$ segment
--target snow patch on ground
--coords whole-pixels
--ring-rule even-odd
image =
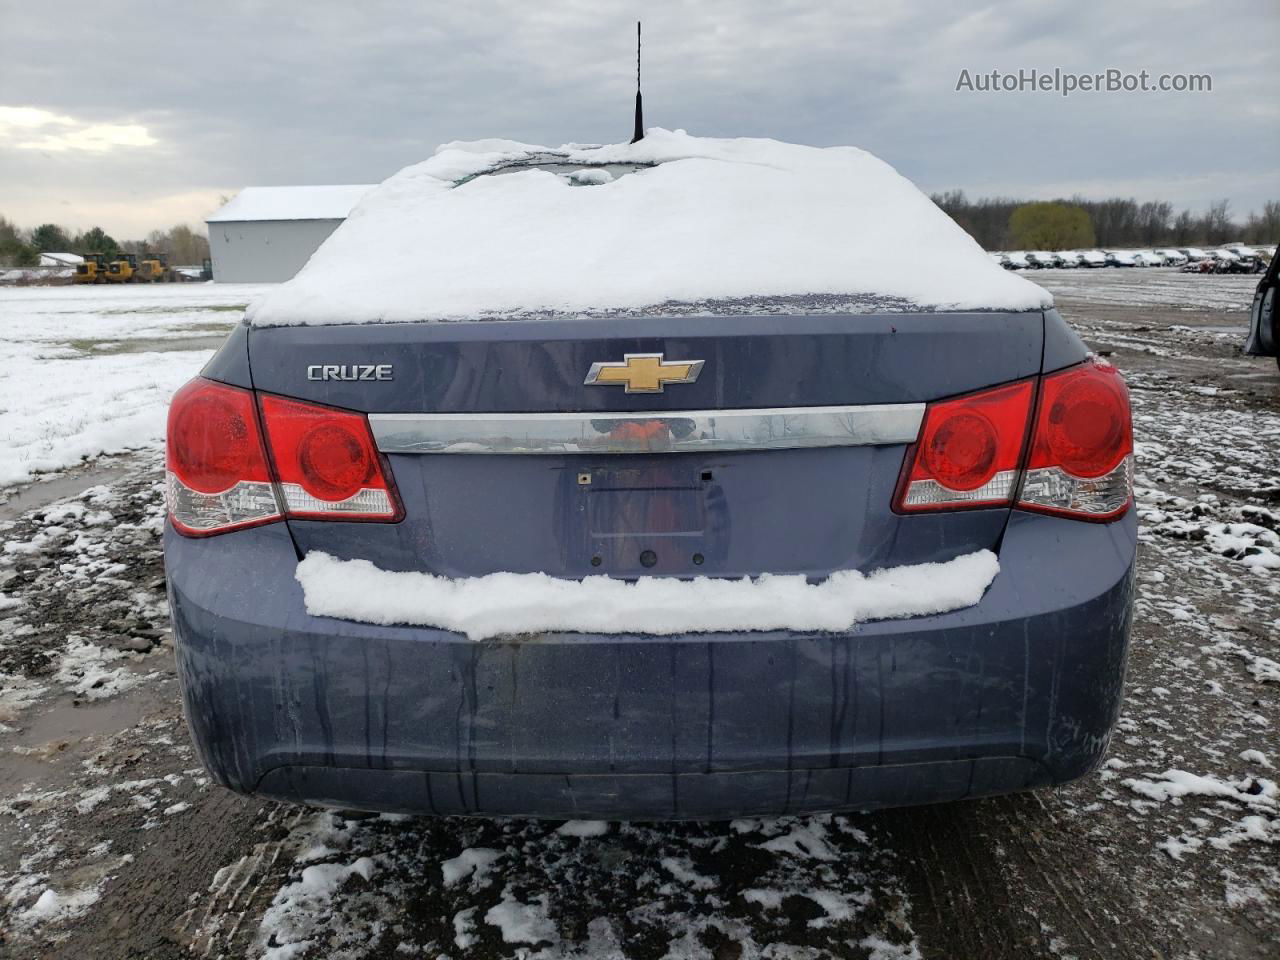
[[[809,819],[794,822],[787,833],[774,837],[760,845],[762,849],[777,853],[784,853],[797,857],[828,861],[837,859],[837,855],[828,842],[827,822],[822,819]]]
[[[843,631],[862,621],[937,614],[977,604],[1000,569],[995,555],[984,549],[946,562],[890,568],[865,575],[857,571],[839,571],[817,586],[800,576],[763,576],[753,580],[644,578],[632,583],[598,575],[574,582],[537,574],[500,573],[477,578],[451,579],[423,573],[382,571],[366,560],[344,561],[314,550],[298,564],[296,576],[302,586],[308,613],[372,623],[423,625],[458,631],[476,641],[511,634],[557,631],[667,635],[694,632],[781,630]]]
[[[606,835],[609,831],[609,825],[608,821],[590,820],[571,820],[563,823],[556,831],[559,835],[586,838]]]
[[[1186,854],[1197,854],[1207,846],[1220,851],[1230,849],[1240,843],[1255,843],[1270,845],[1280,843],[1280,789],[1273,780],[1249,776],[1231,780],[1212,775],[1197,775],[1178,769],[1168,769],[1154,778],[1127,778],[1120,782],[1132,791],[1151,801],[1180,805],[1189,800],[1216,801],[1212,804],[1215,820],[1226,825],[1213,835],[1214,821],[1199,817],[1191,817],[1189,826],[1178,834],[1167,837],[1154,845],[1174,860],[1182,860]],[[1145,808],[1140,805],[1134,809],[1145,812]],[[1241,808],[1248,812],[1239,817]]]
[[[549,942],[553,943],[558,939],[557,928],[548,915],[549,895],[541,894],[526,903],[516,898],[509,886],[503,893],[501,902],[490,908],[484,915],[485,922],[498,928],[504,942],[512,944]]]
[[[316,920],[326,916],[340,891],[353,882],[367,887],[377,871],[377,865],[373,857],[361,856],[349,862],[329,862],[303,866],[297,879],[280,889],[263,915],[259,931],[259,944],[264,960],[291,960],[304,954],[327,930],[327,925]],[[321,830],[331,823],[330,815],[320,814]],[[331,956],[359,955],[344,953],[327,953]]]
[[[71,693],[86,700],[96,700],[114,696],[138,684],[144,678],[123,664],[116,666],[110,665],[128,659],[127,655],[120,651],[107,649],[88,642],[77,636],[71,636],[53,678]]]
[[[880,830],[873,819],[827,815],[718,823],[610,824],[608,833],[521,819],[408,818],[387,816],[349,820],[335,814],[318,814],[296,829],[289,845],[303,853],[295,858],[257,933],[258,955],[274,960],[306,956],[345,958],[376,954],[438,957],[498,953],[534,960],[589,960],[630,955],[629,944],[648,943],[667,956],[707,957],[714,942],[739,943],[743,957],[844,956],[853,943],[883,960],[919,960],[919,949],[910,928],[908,904],[886,854],[872,835]],[[436,871],[429,867],[434,850],[459,850]],[[377,865],[370,884],[352,869],[362,861]],[[224,887],[235,887],[239,873],[233,866],[215,880]],[[800,903],[805,920],[797,923],[790,907]]]
[[[6,851],[14,858],[0,867],[0,929],[30,938],[61,938],[70,923],[88,914],[99,901],[113,877],[134,860],[134,854],[113,849],[118,842],[131,845],[156,824],[149,816],[123,835],[102,839],[118,816],[174,803],[172,788],[187,783],[186,790],[198,785],[182,776],[129,778],[121,775],[136,764],[139,754],[135,738],[127,749],[122,743],[139,734],[151,746],[143,751],[161,749],[173,758],[185,752],[189,763],[190,748],[156,747],[167,720],[143,722],[140,729],[103,739],[94,762],[82,761],[75,783],[64,789],[40,790],[29,784],[0,794],[0,818],[13,842]]]
[[[95,886],[82,889],[59,892],[51,887],[45,889],[31,906],[14,916],[14,922],[20,927],[32,926],[38,923],[71,919],[83,915],[98,901],[101,895],[101,889]]]
[[[699,873],[695,869],[690,858],[686,857],[672,857],[668,856],[660,860],[661,867],[673,876],[676,881],[697,890],[707,890],[714,889],[717,885],[714,879]]]
[[[446,887],[452,886],[467,878],[471,878],[472,886],[484,885],[492,866],[502,857],[501,851],[482,848],[466,848],[458,856],[441,863],[443,882]]]
[[[904,945],[891,942],[875,936],[869,936],[859,941],[859,946],[869,951],[868,960],[923,960],[918,944],[914,942]]]
[[[1232,782],[1211,775],[1205,776],[1193,774],[1183,770],[1171,769],[1165,771],[1155,779],[1132,778],[1121,781],[1136,793],[1156,801],[1174,800],[1191,795],[1210,797],[1224,797],[1248,806],[1258,805],[1270,809],[1276,808],[1277,787],[1273,781],[1250,778]]]
[[[1239,753],[1240,759],[1248,763],[1256,764],[1268,769],[1272,768],[1272,765],[1268,758],[1262,751],[1255,749],[1247,749]]]
[[[79,493],[33,509],[0,527],[0,581],[20,603],[8,609],[0,623],[0,731],[14,729],[22,712],[51,690],[62,690],[82,702],[115,697],[158,675],[139,668],[144,656],[167,633],[167,605],[162,592],[159,534],[164,513],[160,487],[145,464],[118,487],[88,486]],[[86,611],[70,623],[49,611],[61,605]],[[13,672],[15,664],[39,665],[37,679]]]
[[[0,673],[0,733],[10,733],[14,731],[20,714],[38,700],[48,689],[46,685],[18,674]],[[4,623],[0,621],[0,632],[5,629]]]

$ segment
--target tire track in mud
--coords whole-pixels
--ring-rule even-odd
[[[275,823],[270,815],[263,821],[256,820],[262,804],[221,790],[207,791],[201,802],[182,818],[166,822],[135,857],[128,870],[119,873],[93,911],[93,924],[80,924],[53,956],[70,958],[111,956],[156,958],[221,955],[224,951],[212,948],[232,939],[260,884],[270,876],[270,869],[286,843],[287,825]],[[215,910],[232,923],[226,931],[219,925],[203,938],[192,935],[192,918]],[[230,890],[231,876],[218,877],[219,871],[227,864],[252,863],[253,869],[233,870],[238,883]],[[227,881],[206,892],[204,887],[213,878]],[[277,839],[253,842],[265,833],[277,833]]]
[[[1126,909],[1123,923],[1112,904],[1131,906],[1128,891],[1105,872],[1075,827],[1053,816],[1054,796],[1027,795],[995,798],[935,808],[886,812],[891,841],[907,866],[903,873],[912,907],[911,920],[925,957],[1006,960],[1064,954],[1122,960],[1151,958],[1152,931]]]

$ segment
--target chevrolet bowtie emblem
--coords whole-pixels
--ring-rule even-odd
[[[661,353],[648,354],[625,354],[622,362],[594,362],[585,380],[584,385],[625,385],[625,393],[662,393],[667,383],[691,383],[695,382],[704,364],[703,360],[685,361],[666,361]]]

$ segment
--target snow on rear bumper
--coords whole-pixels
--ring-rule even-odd
[[[1015,512],[1001,551],[1002,570],[977,606],[927,617],[862,624],[844,633],[719,633],[676,636],[543,634],[517,640],[474,642],[443,630],[358,624],[308,615],[293,573],[296,558],[286,530],[277,525],[198,542],[166,533],[166,558],[187,715],[200,754],[215,779],[237,790],[346,806],[421,812],[632,818],[729,816],[926,802],[1019,789],[1077,778],[1099,762],[1119,707],[1130,617],[1136,525],[1132,516],[1105,526]]]
[[[977,604],[1000,568],[993,552],[982,550],[944,562],[901,566],[864,575],[858,571],[837,571],[821,583],[810,583],[801,575],[730,579],[645,578],[632,582],[601,576],[569,581],[540,574],[497,573],[477,578],[452,579],[423,573],[380,570],[366,560],[341,560],[321,552],[309,552],[296,571],[308,613],[374,624],[431,626],[460,632],[475,640],[555,632],[677,636],[695,633],[779,630],[844,632],[861,622],[941,613]]]

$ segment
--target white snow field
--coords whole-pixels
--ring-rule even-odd
[[[97,455],[158,446],[162,442],[168,399],[180,385],[196,374],[240,316],[245,305],[269,287],[262,285],[224,285],[206,283],[114,286],[0,287],[0,484],[0,488],[28,481],[36,473],[60,470]]]
[[[423,163],[407,167],[367,194],[303,270],[250,311],[252,323],[266,325],[409,321],[553,311],[635,310],[660,301],[690,303],[762,296],[840,295],[893,301],[926,308],[1031,310],[1052,304],[1046,290],[996,265],[977,243],[890,165],[855,147],[814,148],[764,139],[709,139],[653,128],[636,144],[548,148],[503,140],[448,143]],[[653,165],[614,177],[573,176],[575,166]],[[558,164],[568,174],[530,168],[479,177],[494,168],[536,162]],[[386,250],[414,250],[412,265]]]
[[[1139,270],[1107,269],[1101,271],[1049,269],[1034,272],[1035,280],[1057,297],[1086,297],[1091,303],[1172,308],[1178,311],[1192,311],[1205,309],[1244,310],[1251,304],[1259,276],[1244,274],[1203,275],[1183,273],[1175,269],[1156,269]]]

